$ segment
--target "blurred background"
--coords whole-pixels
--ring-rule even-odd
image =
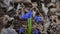
[[[0,0],[0,34],[60,34],[60,0]]]

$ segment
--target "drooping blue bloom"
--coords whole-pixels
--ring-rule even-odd
[[[39,31],[37,29],[33,31],[33,34],[39,34]]]
[[[32,11],[29,11],[25,14],[23,11],[21,16],[18,16],[22,19],[27,19],[33,16],[31,15],[33,14]]]
[[[32,11],[28,11],[28,13],[26,13],[26,15],[28,18],[32,17],[33,14]]]
[[[24,31],[22,27],[19,29],[19,33],[24,33]]]
[[[34,19],[36,23],[37,21],[37,23],[42,20],[41,16],[35,16]]]
[[[27,17],[25,13],[23,11],[21,16],[18,17],[22,19],[27,19]]]

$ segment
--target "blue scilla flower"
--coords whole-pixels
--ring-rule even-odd
[[[28,18],[24,12],[23,11],[21,16],[18,17],[22,19],[27,19]]]
[[[26,13],[26,15],[28,18],[32,17],[33,14],[32,11],[28,11],[28,13]]]
[[[18,17],[22,19],[27,19],[33,16],[31,15],[33,14],[32,11],[29,11],[25,14],[26,13],[22,12],[22,15]]]
[[[33,31],[33,34],[39,34],[39,31],[37,29]]]
[[[24,31],[22,27],[19,29],[19,33],[24,33]]]
[[[41,16],[35,16],[34,18],[35,22],[39,23],[37,22],[41,21],[42,17],[41,19]]]

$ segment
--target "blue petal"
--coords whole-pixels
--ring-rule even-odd
[[[34,20],[37,22],[41,21],[41,16],[35,16]]]
[[[37,29],[33,31],[33,34],[38,34],[39,32]]]
[[[23,28],[20,28],[19,30],[20,34],[22,32],[23,33],[24,32]]]

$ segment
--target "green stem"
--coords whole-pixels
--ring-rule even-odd
[[[29,18],[28,21],[28,26],[27,33],[25,34],[31,34],[32,30],[32,18]]]

